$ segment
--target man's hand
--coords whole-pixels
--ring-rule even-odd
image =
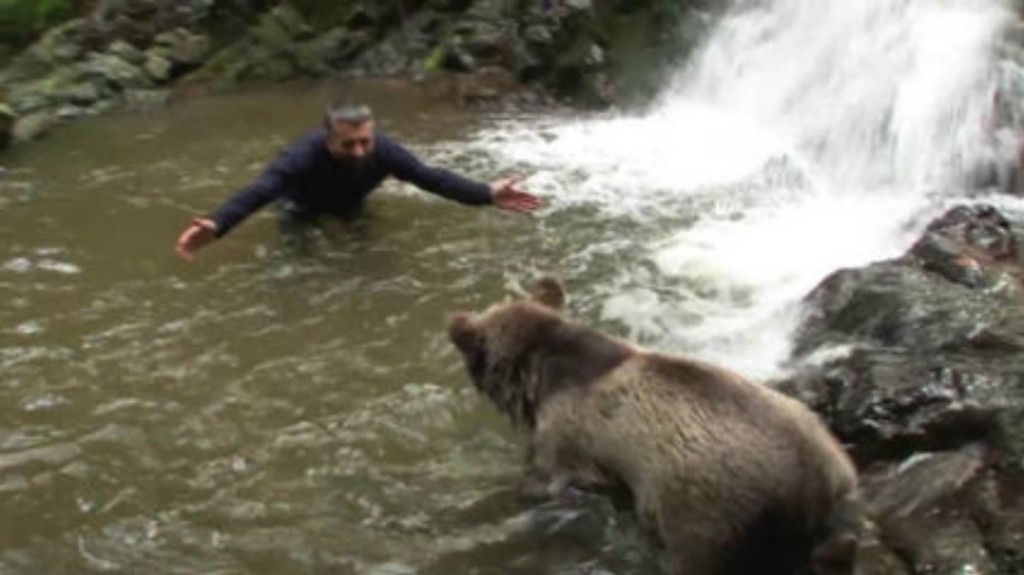
[[[216,239],[216,225],[212,220],[196,218],[192,220],[188,228],[186,228],[178,238],[175,250],[178,256],[186,260],[192,260],[196,252],[203,247],[212,242]]]
[[[516,178],[509,178],[496,181],[491,184],[491,191],[493,204],[502,209],[510,211],[526,213],[535,211],[542,206],[541,200],[523,189]]]

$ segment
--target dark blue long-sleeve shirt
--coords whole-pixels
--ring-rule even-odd
[[[339,160],[326,149],[326,130],[319,129],[295,141],[276,158],[253,184],[235,194],[209,216],[216,224],[218,237],[223,236],[254,212],[275,200],[287,199],[302,211],[311,215],[330,214],[345,216],[357,213],[365,199],[386,177],[392,176],[440,196],[466,204],[481,205],[491,203],[491,193],[488,185],[465,178],[448,170],[424,165],[411,152],[381,133],[375,133],[375,145],[369,156],[356,163]]]

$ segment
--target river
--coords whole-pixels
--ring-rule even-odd
[[[648,346],[705,357],[761,379],[782,372],[801,297],[830,271],[901,253],[933,213],[964,195],[959,177],[986,142],[982,126],[993,86],[1001,81],[993,46],[1009,8],[993,0],[777,0],[741,2],[647,110],[592,115],[487,113],[457,108],[400,81],[378,80],[288,85],[185,100],[164,110],[83,120],[0,157],[0,394],[0,573],[651,573],[657,564],[636,525],[598,499],[525,510],[514,495],[524,441],[473,391],[444,330],[447,315],[521,292],[538,274],[555,273],[567,282],[573,316]],[[302,252],[282,242],[268,209],[186,264],[172,254],[181,227],[249,181],[288,140],[317,125],[324,102],[338,94],[373,104],[382,128],[430,160],[484,179],[518,172],[548,206],[533,217],[462,207],[391,181],[372,197],[367,217],[352,226],[327,225]]]

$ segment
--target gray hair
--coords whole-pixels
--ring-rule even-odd
[[[372,111],[368,106],[361,104],[335,102],[328,106],[325,112],[324,119],[325,126],[328,131],[332,131],[335,124],[340,122],[354,124],[361,124],[373,119],[373,115]]]

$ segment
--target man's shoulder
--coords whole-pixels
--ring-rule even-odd
[[[388,135],[377,130],[374,135],[375,139],[375,147],[374,151],[377,158],[392,162],[406,163],[410,157],[415,157],[406,147]]]
[[[320,161],[326,152],[325,141],[325,131],[321,129],[311,131],[298,137],[288,144],[286,148],[281,152],[281,159],[296,168],[308,167]]]
[[[378,130],[374,131],[375,149],[387,152],[392,150],[399,146],[397,142],[387,134]]]
[[[287,151],[303,154],[307,154],[319,151],[325,146],[326,132],[322,128],[309,131],[294,139],[287,147]]]

